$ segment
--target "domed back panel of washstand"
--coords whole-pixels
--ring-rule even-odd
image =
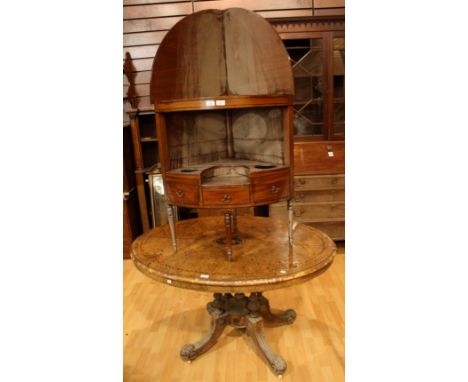
[[[164,38],[157,52],[153,65],[151,84],[151,101],[156,104],[161,101],[205,98],[209,97],[230,96],[294,95],[293,75],[287,52],[277,33],[267,21],[255,13],[239,8],[232,8],[225,10],[208,10],[195,13],[184,18],[173,27]]]

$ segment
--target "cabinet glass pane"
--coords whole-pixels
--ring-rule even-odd
[[[295,135],[300,136],[307,136],[316,135],[323,136],[324,132],[323,119],[323,97],[324,93],[323,60],[323,43],[321,38],[308,39],[286,40],[284,42],[290,56],[294,77],[296,95],[295,93],[294,106],[295,112],[294,127]]]
[[[333,38],[333,134],[344,134],[345,114],[345,104],[344,100],[345,94],[345,41],[343,37]]]
[[[296,108],[294,123],[294,131],[295,135],[303,136],[304,135],[323,135],[323,105],[321,102],[319,103],[305,105],[298,109]]]

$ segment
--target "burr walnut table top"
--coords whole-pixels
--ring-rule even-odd
[[[179,287],[205,291],[237,293],[257,292],[280,288],[306,281],[322,273],[332,264],[336,249],[334,242],[319,230],[302,224],[295,224],[293,247],[289,246],[287,224],[271,218],[244,216],[239,217],[237,226],[240,243],[232,246],[233,252],[233,261],[228,261],[225,255],[225,247],[221,242],[225,234],[223,218],[216,216],[179,221],[176,225],[178,248],[177,252],[173,251],[169,226],[167,225],[151,229],[137,239],[132,246],[131,256],[137,268],[146,275],[158,281]]]

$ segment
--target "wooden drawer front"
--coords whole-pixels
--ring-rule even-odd
[[[268,175],[252,178],[253,197],[254,203],[264,202],[265,203],[277,201],[282,199],[288,197],[290,191],[289,182],[289,170],[285,169]]]
[[[294,145],[294,171],[296,175],[315,174],[345,173],[345,145],[343,141],[329,141],[325,142],[296,142]]]
[[[336,240],[345,240],[345,221],[340,222],[323,222],[309,223],[305,223],[305,224],[313,227],[318,229],[328,235],[331,239]]]
[[[344,203],[340,202],[335,203],[331,202],[332,203],[324,202],[326,203],[308,204],[296,204],[294,207],[294,217],[302,221],[307,220],[312,220],[316,221],[321,219],[338,218],[344,218],[345,214],[345,207]]]
[[[244,205],[249,203],[249,185],[243,186],[219,187],[202,187],[203,201],[203,206],[212,205],[226,206],[233,205]]]
[[[294,180],[296,194],[297,192],[303,190],[316,190],[339,189],[343,189],[345,185],[345,180],[344,175],[326,175],[322,176],[296,176]]]
[[[319,202],[343,202],[345,197],[345,191],[337,189],[338,190],[330,190],[308,191],[299,191],[295,192],[295,196],[294,201],[299,203],[310,202],[314,203]]]
[[[166,181],[165,184],[166,190],[166,194],[168,199],[171,204],[193,206],[199,206],[199,188],[198,184],[194,183],[184,183],[180,182]]]

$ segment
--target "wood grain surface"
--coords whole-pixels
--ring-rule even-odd
[[[176,228],[178,245],[178,249],[175,254],[172,249],[170,229],[167,225],[150,230],[138,238],[132,245],[131,256],[137,268],[149,277],[172,286],[206,291],[235,293],[258,292],[285,287],[306,281],[320,274],[332,264],[336,249],[334,242],[327,236],[314,228],[300,224],[295,225],[293,248],[289,248],[287,224],[277,219],[249,216],[239,216],[238,221],[238,233],[241,243],[233,246],[233,261],[227,261],[225,257],[225,246],[216,241],[225,237],[223,217],[214,216],[177,222]]]
[[[124,308],[123,317],[124,335],[123,370],[125,382],[177,382],[181,381],[206,382],[278,382],[278,378],[271,372],[250,338],[233,328],[227,329],[212,349],[190,364],[180,361],[179,350],[184,343],[197,341],[210,327],[210,319],[205,308],[206,303],[212,300],[212,293],[173,288],[150,279],[137,270],[131,260],[124,260]],[[330,269],[321,276],[306,283],[265,293],[273,309],[293,308],[298,315],[293,325],[278,327],[267,327],[264,332],[273,349],[280,349],[282,357],[288,362],[288,369],[281,380],[285,382],[343,382],[345,357],[344,350],[344,273],[345,263],[344,248],[339,246],[337,255]]]
[[[154,61],[151,82],[151,98],[156,105],[164,101],[225,96],[279,95],[294,95],[294,86],[291,68],[287,52],[279,36],[270,24],[260,16],[244,9],[231,8],[223,11],[212,9],[201,11],[188,16],[181,20],[166,34],[159,47]],[[159,35],[149,35],[145,37],[157,39]],[[131,52],[133,57],[140,52]],[[139,36],[140,40],[146,36]]]

